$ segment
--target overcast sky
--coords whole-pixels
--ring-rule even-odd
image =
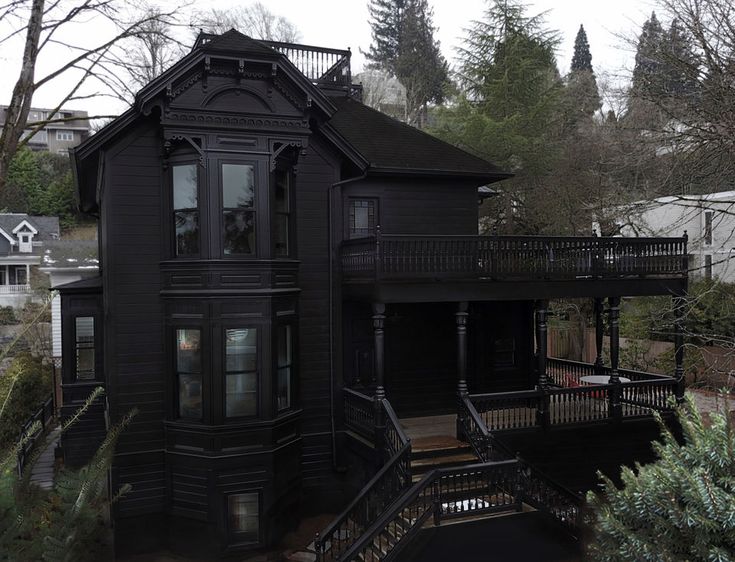
[[[618,36],[635,37],[644,21],[652,10],[652,4],[646,0],[537,0],[528,2],[530,15],[545,11],[549,28],[559,30],[563,39],[557,55],[557,62],[562,75],[568,71],[572,55],[574,38],[581,23],[585,26],[590,44],[594,67],[599,79],[616,81],[632,67],[634,54]],[[272,12],[285,16],[295,24],[302,34],[302,43],[338,48],[351,47],[353,54],[353,72],[359,72],[365,60],[359,51],[368,49],[371,39],[367,5],[367,0],[268,0],[264,2]],[[486,6],[485,0],[430,0],[434,9],[434,20],[444,55],[453,65],[456,49],[462,42],[464,31],[473,20],[481,19]],[[0,55],[0,103],[7,103],[12,90],[12,80],[17,74],[21,44],[4,46]],[[125,108],[121,103],[108,100],[97,100],[93,102],[76,102],[72,107],[98,113],[119,113]],[[51,107],[56,100],[52,89],[37,91],[34,106]],[[232,0],[209,0],[208,6],[223,8],[243,3]],[[96,29],[94,23],[87,23],[83,32],[92,37]]]

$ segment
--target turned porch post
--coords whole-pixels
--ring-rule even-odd
[[[536,321],[537,354],[538,386],[542,388],[548,386],[547,369],[546,370],[547,358],[547,317],[549,302],[548,300],[537,300]]]
[[[594,298],[595,327],[596,358],[594,364],[595,373],[599,375],[602,374],[604,368],[603,353],[604,320],[603,315],[604,304],[602,298]]]
[[[619,335],[620,297],[608,297],[608,307],[610,335],[610,354],[611,368],[610,383],[620,383],[618,371],[619,361]]]
[[[674,306],[674,334],[675,356],[675,366],[674,375],[678,383],[676,394],[678,402],[683,401],[685,384],[683,363],[684,359],[684,315],[685,311],[684,308],[685,302],[684,298],[680,296],[672,297]]]
[[[467,332],[468,302],[459,302],[457,308],[455,315],[457,334],[457,357],[458,395],[461,397],[468,394],[467,375]]]
[[[384,333],[385,311],[385,304],[381,303],[373,303],[372,307],[373,311],[374,349],[374,365],[376,380],[375,400],[381,400],[385,398],[384,378],[385,366],[384,360],[385,350]]]

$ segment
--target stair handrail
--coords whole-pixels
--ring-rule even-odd
[[[392,407],[387,399],[381,399],[380,407],[386,420],[382,442],[383,453],[387,458],[384,464],[343,511],[315,538],[314,545],[317,562],[323,561],[328,551],[331,560],[337,560],[341,550],[350,546],[354,537],[349,536],[350,530],[353,534],[357,529],[356,523],[361,519],[366,521],[365,526],[398,499],[403,491],[411,486],[411,472],[410,468],[411,444],[402,427]],[[344,535],[340,535],[339,530],[345,531]],[[397,436],[397,441],[390,434]],[[350,521],[353,525],[350,529]]]
[[[425,475],[402,494],[403,495],[379,516],[375,521],[349,548],[338,560],[344,562],[355,560],[361,552],[371,544],[398,516],[404,510],[412,506],[427,489],[432,488],[431,498],[421,505],[424,509],[412,523],[410,528],[399,537],[380,560],[391,561],[405,545],[404,539],[413,537],[432,515],[438,524],[441,517],[441,491],[433,485],[444,476],[480,470],[484,470],[514,466],[520,466],[519,461],[515,460],[502,461],[478,463],[460,467],[441,468],[435,469]],[[514,494],[518,490],[517,486],[512,486]]]
[[[458,418],[465,438],[467,439],[476,455],[484,462],[489,462],[492,460],[505,460],[512,459],[516,456],[500,441],[490,431],[472,402],[470,395],[464,395],[460,397]]]

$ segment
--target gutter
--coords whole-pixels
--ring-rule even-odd
[[[328,241],[329,263],[329,349],[330,421],[332,464],[333,470],[337,472],[346,472],[346,467],[337,466],[335,407],[334,337],[334,249],[334,237],[332,215],[332,211],[334,200],[334,192],[335,188],[348,184],[364,180],[367,176],[367,170],[362,175],[333,183],[328,190]]]

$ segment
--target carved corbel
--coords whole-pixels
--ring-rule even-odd
[[[182,142],[186,142],[199,154],[199,165],[204,166],[205,162],[205,157],[204,152],[200,144],[201,142],[201,138],[199,143],[195,141],[192,137],[182,134],[171,134],[164,138],[163,153],[163,166],[164,170],[168,168],[170,156],[176,143]]]
[[[275,170],[278,157],[287,149],[292,147],[301,149],[297,153],[304,156],[307,145],[307,140],[305,139],[272,139],[270,142],[270,156],[269,169],[271,172]]]

